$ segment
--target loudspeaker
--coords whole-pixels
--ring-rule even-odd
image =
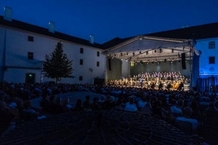
[[[186,69],[186,58],[185,53],[182,53],[181,56],[181,60],[182,64],[181,62],[182,66],[182,69]]]
[[[111,59],[109,57],[108,62],[108,69],[111,70]]]

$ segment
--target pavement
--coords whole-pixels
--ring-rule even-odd
[[[57,97],[61,97],[64,102],[65,99],[69,99],[70,100],[70,104],[73,106],[75,106],[76,102],[77,99],[81,99],[83,103],[83,100],[84,102],[86,96],[88,95],[90,96],[91,104],[94,97],[96,97],[100,100],[104,98],[105,97],[101,97],[104,96],[104,95],[91,92],[85,91],[76,91],[78,92],[73,92],[61,94],[56,95],[55,98],[56,99]],[[41,98],[36,98],[31,100],[32,107],[36,108],[40,108],[40,101],[43,99]]]

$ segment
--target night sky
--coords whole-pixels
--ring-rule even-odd
[[[0,15],[4,15],[4,5],[13,9],[13,19],[47,28],[49,20],[55,22],[55,27],[57,31],[81,38],[88,39],[91,33],[95,37],[95,41],[99,43],[103,43],[117,37],[123,38],[133,36],[167,30],[210,23],[214,22],[218,22],[218,0],[0,0]]]

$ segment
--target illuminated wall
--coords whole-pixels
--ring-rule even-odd
[[[218,75],[218,42],[218,38],[209,38],[211,39],[207,39],[197,40],[195,47],[198,51],[200,54],[199,71],[199,73],[200,77],[204,77],[214,75]],[[211,62],[209,61],[213,61],[211,57],[214,57],[214,62]]]

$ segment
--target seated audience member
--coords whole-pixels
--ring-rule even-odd
[[[115,105],[113,101],[114,100],[112,100],[110,95],[108,95],[107,94],[106,99],[102,104],[102,109],[105,110],[109,110],[115,107]]]
[[[190,106],[192,110],[192,118],[194,118],[198,119],[201,115],[201,114],[198,103],[197,101],[193,100],[190,105]]]
[[[40,105],[43,111],[48,112],[49,112],[49,102],[47,98],[47,95],[42,95],[42,102],[41,100]]]
[[[64,112],[68,112],[72,111],[73,107],[70,103],[70,100],[69,99],[65,99],[63,104]]]
[[[137,103],[138,110],[140,111],[144,108],[147,103],[146,101],[146,97],[144,95]]]
[[[138,111],[138,110],[135,103],[134,102],[134,98],[130,97],[129,100],[130,101],[126,103],[124,110],[127,111],[134,111],[132,112],[137,111]]]
[[[101,110],[101,107],[99,102],[97,101],[99,101],[97,97],[94,97],[93,100],[93,104],[92,102],[91,109],[94,110]]]
[[[118,110],[124,110],[125,106],[124,99],[120,97],[119,98],[115,106],[115,109]]]
[[[64,107],[62,103],[62,98],[58,97],[57,96],[55,104],[53,109],[55,110],[55,114],[63,113],[64,111]]]
[[[86,99],[83,103],[83,107],[84,111],[91,111],[91,109],[90,96],[88,95],[87,94]]]
[[[5,102],[4,101],[0,101],[0,137],[1,135],[1,134],[11,127],[11,126],[13,122],[13,117],[9,111],[9,110]]]
[[[210,102],[204,113],[206,114],[209,113],[218,113],[218,109],[215,107],[215,103],[211,102]]]
[[[172,106],[170,108],[172,115],[176,117],[179,116],[183,115],[182,114],[182,110],[176,106],[176,101],[174,98],[171,103],[172,103]]]
[[[73,111],[83,111],[82,102],[82,100],[81,99],[77,99],[75,106],[73,109]]]
[[[33,108],[31,104],[31,101],[27,100],[29,101],[25,101],[23,107],[24,105],[23,111],[22,115],[23,113],[23,119],[29,121],[27,120],[37,119],[41,119],[46,118],[46,116],[39,114],[41,113],[34,109]]]
[[[178,124],[179,124],[180,121],[183,122],[191,123],[192,127],[192,131],[195,132],[197,130],[198,126],[198,120],[193,118],[191,118],[193,110],[192,112],[192,109],[190,107],[186,107],[184,110],[183,115],[182,117],[177,117],[175,121],[176,126]]]
[[[179,108],[182,110],[184,105],[184,101],[181,99],[179,99],[177,104],[179,105],[177,105],[178,107]]]
[[[152,113],[154,116],[158,116],[161,117],[162,116],[162,112],[161,105],[159,100],[155,101],[153,101],[152,104]]]

